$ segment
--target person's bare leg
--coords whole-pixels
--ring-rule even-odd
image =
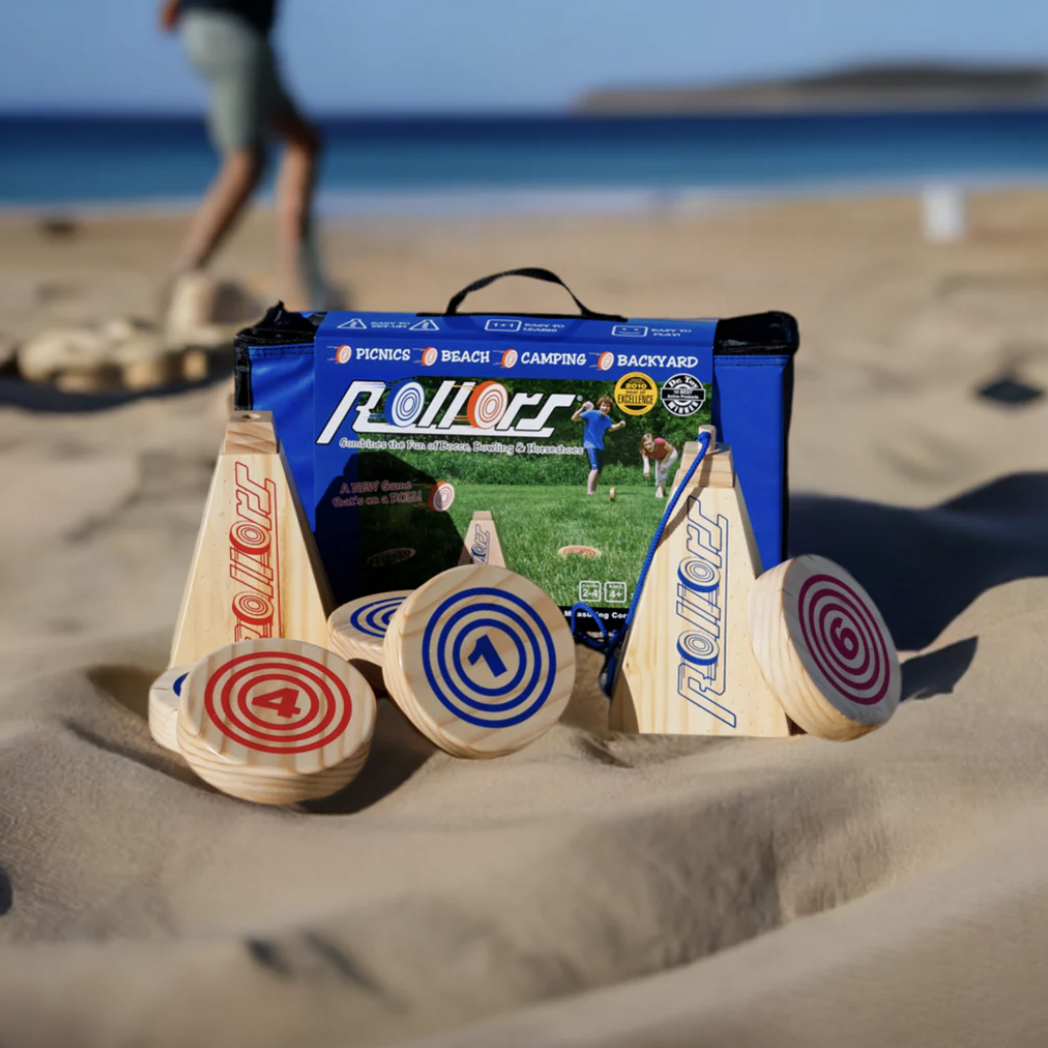
[[[236,149],[226,154],[219,171],[209,187],[193,218],[176,263],[176,273],[201,268],[206,265],[242,213],[260,179],[264,165],[264,152],[260,149]]]
[[[588,477],[587,488],[587,494],[591,495],[596,493],[597,483],[600,474],[600,470],[591,470]]]
[[[320,135],[313,126],[293,114],[278,120],[275,130],[285,144],[277,181],[276,199],[279,263],[279,293],[287,309],[300,310],[317,307],[311,300],[318,290],[310,285],[320,282],[320,274],[308,272],[314,262],[307,257],[316,169],[321,147]]]

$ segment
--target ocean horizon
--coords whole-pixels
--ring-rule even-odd
[[[940,182],[971,189],[1048,183],[1048,109],[1024,108],[964,112],[798,113],[633,117],[565,115],[324,117],[318,121],[327,141],[319,185],[320,209],[327,214],[419,217],[529,212],[576,213],[702,208],[734,200],[875,192],[907,192]],[[180,209],[194,205],[218,165],[201,117],[164,115],[0,114],[0,209],[71,210]],[[261,193],[272,191],[271,169]]]

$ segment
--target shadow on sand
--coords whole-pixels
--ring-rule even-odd
[[[154,388],[138,391],[119,389],[94,393],[66,393],[50,385],[27,382],[15,377],[0,377],[0,407],[15,407],[39,413],[86,414],[104,411],[123,406],[133,402],[181,395],[210,387],[230,379],[233,374],[233,355],[231,346],[227,356],[220,352],[212,360],[208,377],[199,381],[177,381]]]
[[[1013,580],[1048,575],[1048,472],[1008,475],[933,508],[917,510],[844,499],[799,494],[792,499],[790,522],[790,554],[819,553],[841,564],[861,582],[880,609],[900,650],[920,650],[930,645],[951,622],[985,591]]]

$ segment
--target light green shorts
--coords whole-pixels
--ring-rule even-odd
[[[184,14],[180,22],[190,63],[208,80],[212,90],[208,127],[214,145],[220,153],[261,146],[274,120],[294,112],[294,107],[281,82],[273,51],[266,37],[247,21],[233,14],[192,9]]]

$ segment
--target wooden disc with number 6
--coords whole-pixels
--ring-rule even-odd
[[[749,624],[754,652],[766,681],[792,721],[809,734],[832,740],[850,740],[885,723],[898,707],[901,691],[901,672],[896,648],[881,614],[861,585],[841,567],[823,557],[807,555],[784,562],[758,577],[749,596]]]
[[[384,644],[384,677],[391,696],[411,722],[437,745],[454,756],[475,758],[500,756],[520,749],[549,729],[558,720],[571,695],[575,674],[575,648],[570,630],[558,606],[534,583],[506,569],[487,565],[467,565],[445,571],[414,591],[399,608],[389,625]]]
[[[213,652],[195,665],[182,689],[178,719],[178,744],[189,765],[206,781],[226,793],[259,803],[286,804],[331,795],[355,778],[368,756],[376,716],[374,692],[360,673],[336,654],[305,642],[282,639],[241,641]]]

